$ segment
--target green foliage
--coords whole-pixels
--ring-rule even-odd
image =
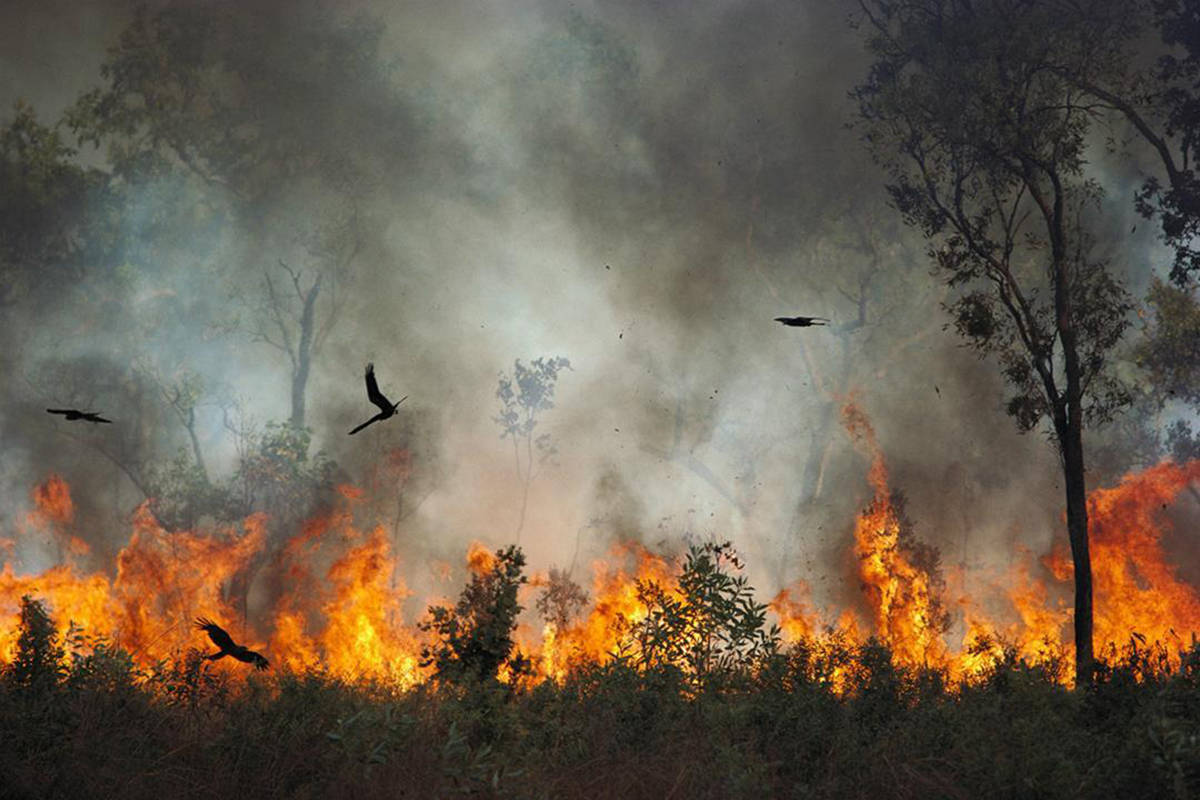
[[[495,683],[502,667],[507,667],[514,679],[526,671],[526,662],[518,652],[515,656],[513,636],[522,607],[517,600],[518,588],[527,581],[521,572],[526,561],[521,550],[514,545],[496,551],[494,561],[474,574],[454,607],[434,606],[429,608],[429,619],[420,624],[421,629],[433,633],[439,641],[423,649],[422,665],[432,665],[439,680],[450,684],[469,685]]]
[[[1172,400],[1200,405],[1200,305],[1197,301],[1197,286],[1192,284],[1183,287],[1154,280],[1147,295],[1147,300],[1154,310],[1154,319],[1144,338],[1135,348],[1135,360],[1148,374],[1150,388],[1160,406]]]
[[[214,672],[211,662],[203,658],[203,654],[197,650],[190,650],[181,658],[174,659],[158,664],[147,677],[147,683],[160,695],[164,702],[181,707],[196,708],[202,703],[222,706],[228,698],[229,686]]]
[[[139,7],[100,67],[105,84],[85,93],[67,115],[68,123],[83,141],[106,148],[117,175],[135,184],[153,181],[179,168],[197,177],[201,186],[212,186],[248,204],[259,204],[294,179],[316,176],[341,181],[352,166],[354,149],[344,146],[370,130],[382,134],[398,121],[399,103],[372,105],[370,115],[355,107],[373,95],[391,96],[385,80],[388,73],[379,55],[380,25],[364,17],[346,19],[327,13],[289,15],[286,25],[276,18],[282,8],[254,3],[217,9],[184,4],[155,9]],[[314,106],[328,114],[325,124],[312,125]]]
[[[271,422],[240,463],[232,482],[245,507],[252,510],[264,510],[279,519],[293,519],[306,512],[314,501],[323,496],[331,488],[336,465],[321,451],[310,458],[311,431],[306,428],[298,428],[287,422]]]
[[[31,106],[19,101],[14,107],[12,117],[0,130],[0,308],[39,297],[45,291],[61,304],[64,281],[81,278],[85,264],[85,248],[98,246],[105,238],[88,206],[98,199],[101,189],[98,173],[79,167],[74,161],[75,152],[63,140],[56,128],[40,124]]]
[[[1086,151],[1095,116],[1055,65],[1065,58],[1112,71],[1113,44],[1084,24],[1060,25],[1061,10],[1036,2],[1017,15],[990,6],[977,12],[956,5],[933,17],[920,2],[866,3],[866,41],[874,60],[866,81],[855,90],[866,141],[889,175],[891,200],[906,222],[922,231],[929,243],[929,254],[946,283],[961,290],[947,305],[954,329],[981,353],[995,356],[1013,392],[1006,409],[1024,431],[1062,413],[1069,391],[1079,390],[1085,418],[1091,423],[1105,422],[1130,402],[1128,391],[1110,367],[1108,356],[1128,327],[1132,303],[1106,262],[1090,255],[1093,243],[1088,229],[1100,212],[1101,189],[1088,175]]]
[[[45,691],[56,687],[63,675],[64,650],[56,632],[54,623],[40,601],[25,595],[21,599],[16,656],[4,672],[7,681],[17,687],[36,692]]]
[[[105,639],[91,637],[73,625],[67,637],[71,652],[69,666],[66,671],[65,686],[72,691],[91,693],[106,693],[114,695],[131,695],[146,675],[136,666],[130,653]]]
[[[456,722],[451,723],[441,750],[442,774],[452,792],[459,794],[500,793],[505,783],[521,775],[522,769],[506,769],[491,744],[485,743],[475,747],[471,746],[466,735],[460,731]]]
[[[211,482],[203,469],[185,449],[180,448],[174,458],[168,462],[154,466],[151,470],[147,485],[152,494],[150,507],[159,523],[167,530],[190,530],[195,528],[202,518],[208,517],[221,522],[226,522],[243,516],[248,509],[237,501],[230,487]]]
[[[1157,148],[1166,170],[1166,184],[1153,175],[1146,179],[1137,196],[1137,209],[1148,218],[1158,215],[1165,243],[1176,252],[1170,277],[1182,286],[1200,274],[1200,250],[1196,247],[1200,232],[1200,179],[1194,167],[1200,157],[1200,19],[1195,0],[1150,0],[1140,6],[1145,18],[1152,19],[1165,47],[1146,72],[1132,97],[1151,104],[1159,129],[1140,128],[1149,143]],[[1143,16],[1121,4],[1117,15],[1134,21]]]
[[[277,525],[289,524],[309,513],[314,503],[320,502],[332,488],[336,465],[323,451],[310,456],[311,431],[282,422],[270,422],[262,434],[248,439],[248,450],[240,458],[235,472],[228,481],[212,481],[193,455],[181,448],[171,461],[151,467],[146,485],[152,496],[151,508],[159,522],[169,530],[191,530],[205,518],[220,522],[237,520],[254,511],[266,511]]]
[[[778,645],[778,628],[766,628],[766,606],[755,602],[753,592],[745,576],[729,574],[728,567],[740,569],[741,565],[730,544],[726,543],[690,547],[676,589],[664,587],[653,581],[638,581],[637,588],[639,601],[647,608],[647,616],[632,627],[630,634],[635,646],[633,660],[639,667],[651,669],[677,668],[698,688],[705,688],[711,681],[749,670],[774,653]]]
[[[44,654],[22,663],[39,663],[53,690],[35,693],[8,672],[0,687],[0,731],[8,732],[0,757],[6,795],[36,797],[268,796],[349,798],[457,796],[599,798],[918,797],[1185,798],[1200,789],[1200,648],[1192,647],[1174,669],[1162,661],[1164,651],[1134,638],[1127,647],[1104,653],[1095,685],[1074,692],[1061,687],[1062,669],[1030,667],[1011,651],[983,679],[947,692],[944,676],[897,667],[886,647],[828,635],[804,640],[759,659],[752,680],[723,683],[723,691],[698,693],[680,668],[640,669],[629,658],[579,666],[561,685],[549,682],[496,702],[469,702],[459,694],[347,684],[319,674],[278,673],[232,687],[191,653],[140,676],[125,653],[74,631],[68,638],[73,653],[64,678],[49,616],[31,599],[24,606],[22,652]],[[728,557],[699,547],[693,555],[690,595],[721,606],[712,576]],[[837,696],[830,688],[835,675],[845,692]]]
[[[338,718],[333,729],[326,733],[326,737],[334,748],[345,758],[363,765],[364,771],[368,774],[373,766],[386,764],[391,756],[406,743],[416,722],[413,717],[393,705],[372,703],[364,706],[352,714]]]

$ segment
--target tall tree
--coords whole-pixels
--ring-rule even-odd
[[[91,239],[104,240],[94,229],[94,217],[86,213],[89,205],[96,202],[103,186],[98,172],[84,169],[75,162],[75,151],[65,143],[58,128],[41,124],[31,106],[19,101],[0,129],[0,308],[43,299],[47,294],[60,303],[64,287],[84,276],[85,250]]]
[[[109,52],[101,70],[103,85],[83,94],[66,117],[81,141],[104,147],[115,181],[138,192],[162,192],[165,185],[183,187],[171,198],[186,210],[155,243],[165,246],[177,241],[183,228],[204,229],[206,242],[232,235],[236,276],[267,261],[261,281],[248,290],[239,280],[240,306],[249,312],[234,328],[283,352],[291,368],[291,423],[302,428],[306,414],[305,393],[314,358],[339,316],[344,284],[362,247],[361,198],[379,172],[378,153],[396,154],[410,126],[379,49],[382,25],[366,17],[342,18],[316,5],[266,2],[217,7],[204,4],[170,4],[158,10],[138,9]],[[296,219],[321,219],[315,226],[297,225]]]
[[[1114,69],[1116,51],[1084,26],[1065,27],[1051,4],[1028,0],[975,3],[964,0],[862,0],[864,32],[873,61],[865,82],[854,90],[867,143],[888,174],[890,198],[907,223],[919,228],[929,243],[929,254],[944,281],[957,292],[947,305],[955,330],[979,351],[996,357],[1013,392],[1006,407],[1022,430],[1031,430],[1048,418],[1064,481],[1067,527],[1074,568],[1075,675],[1078,683],[1090,681],[1093,670],[1093,606],[1083,436],[1084,426],[1106,420],[1128,401],[1126,391],[1107,369],[1109,353],[1127,328],[1131,306],[1126,292],[1104,262],[1093,258],[1089,228],[1099,214],[1100,187],[1089,176],[1085,150],[1097,116],[1096,102],[1053,66],[1065,59],[1093,75]]]

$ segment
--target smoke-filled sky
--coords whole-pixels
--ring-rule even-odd
[[[285,3],[268,15],[283,41],[321,20],[365,19],[379,27],[387,80],[340,87],[337,98],[291,86],[286,106],[371,175],[351,189],[366,233],[342,285],[345,302],[315,363],[308,391],[308,425],[350,483],[362,481],[388,446],[407,444],[424,472],[420,506],[403,521],[403,538],[419,551],[455,558],[469,539],[507,543],[516,527],[522,496],[511,442],[499,437],[496,379],[519,359],[566,356],[553,409],[542,413],[537,432],[552,434],[559,455],[533,479],[523,540],[535,567],[586,561],[621,536],[674,550],[684,538],[734,540],[760,585],[810,579],[822,599],[836,598],[854,513],[868,501],[867,462],[838,424],[837,408],[851,392],[872,420],[919,535],[941,546],[947,564],[1008,557],[1017,538],[1039,550],[1061,533],[1061,494],[1054,451],[1041,434],[1021,435],[1003,410],[1005,392],[996,367],[963,347],[939,305],[949,297],[930,272],[922,242],[886,204],[882,177],[853,129],[850,90],[864,75],[868,60],[846,18],[853,4],[818,2],[435,2]],[[109,314],[128,317],[149,331],[136,354],[82,325],[78,298],[6,332],[16,406],[1,411],[6,514],[19,512],[34,481],[56,470],[99,505],[116,503],[126,512],[142,498],[85,440],[63,437],[61,422],[36,416],[44,405],[90,402],[127,426],[136,409],[106,407],[103,391],[56,396],[43,378],[46,362],[90,355],[117,371],[149,361],[165,372],[194,369],[261,424],[289,415],[289,367],[283,355],[227,324],[280,259],[303,266],[302,239],[324,216],[344,213],[345,195],[293,176],[279,184],[265,225],[229,234],[201,255],[190,242],[156,250]],[[15,0],[0,10],[0,108],[24,98],[50,123],[84,91],[101,84],[100,63],[133,12],[130,4]],[[371,415],[360,376],[372,360],[386,395],[409,395],[400,416],[349,439],[346,430]],[[201,406],[198,433],[215,473],[229,474],[236,454],[218,405]],[[1134,177],[1114,172],[1106,214],[1114,231],[1132,227]],[[1130,289],[1144,290],[1154,234],[1146,231],[1139,257],[1100,243],[1128,263]],[[187,445],[182,428],[159,407],[162,453]],[[797,314],[829,317],[828,328],[783,328],[772,317]],[[281,73],[305,63],[303,48],[269,53]],[[80,158],[103,167],[105,154],[84,148]],[[865,325],[843,333],[857,318],[862,295]]]

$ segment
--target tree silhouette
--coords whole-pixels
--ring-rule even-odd
[[[540,413],[554,408],[553,400],[559,371],[571,368],[569,360],[563,357],[534,359],[527,367],[518,359],[514,361],[513,375],[500,374],[496,394],[501,403],[500,414],[493,419],[501,428],[501,438],[512,438],[516,472],[522,488],[522,503],[514,538],[519,543],[525,520],[531,483],[541,469],[557,452],[552,437],[548,432],[535,436]]]
[[[1048,65],[1065,52],[1098,70],[1104,67],[1108,44],[1082,28],[1063,31],[1052,8],[1035,6],[1011,16],[998,8],[948,2],[933,12],[928,3],[913,1],[863,3],[867,44],[874,60],[865,82],[854,90],[866,141],[889,176],[890,199],[908,223],[923,232],[939,275],[957,293],[947,306],[954,329],[982,354],[994,356],[1013,391],[1006,408],[1023,432],[1049,418],[1065,484],[1067,526],[1074,566],[1076,674],[1079,683],[1090,681],[1093,665],[1091,568],[1089,551],[1083,436],[1085,424],[1103,422],[1129,401],[1126,391],[1107,368],[1109,354],[1128,326],[1129,298],[1104,261],[1093,256],[1089,226],[1098,215],[1099,185],[1088,177],[1085,151],[1094,120],[1093,100]]]
[[[422,650],[422,664],[433,666],[439,679],[453,683],[494,682],[501,668],[507,666],[514,672],[524,671],[524,659],[512,655],[517,617],[523,609],[517,599],[518,588],[527,581],[522,574],[525,561],[522,551],[514,545],[497,551],[492,559],[474,574],[454,607],[434,606],[429,608],[429,619],[419,624],[420,629],[433,633],[438,641]]]

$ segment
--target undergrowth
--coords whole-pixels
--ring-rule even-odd
[[[561,683],[497,680],[495,670],[512,655],[504,644],[484,650],[470,646],[469,637],[502,640],[488,624],[511,625],[517,609],[506,591],[474,592],[484,605],[471,609],[471,624],[451,626],[458,654],[482,652],[488,668],[446,662],[437,678],[408,692],[370,682],[350,683],[325,674],[218,670],[195,654],[141,668],[122,649],[74,630],[61,642],[48,612],[34,599],[23,600],[17,653],[0,676],[0,798],[435,798],[464,796],[531,798],[1026,798],[1190,798],[1200,793],[1200,646],[1173,659],[1137,638],[1106,653],[1094,685],[1071,691],[1060,684],[1054,664],[1026,664],[1009,651],[976,680],[955,686],[944,673],[898,666],[885,645],[824,638],[780,647],[772,630],[759,634],[760,608],[726,602],[741,590],[713,577],[712,609],[731,608],[736,636],[725,635],[721,615],[679,623],[683,644],[672,641],[673,619],[683,612],[655,594],[664,611],[639,632],[643,647],[601,663],[579,663]]]

